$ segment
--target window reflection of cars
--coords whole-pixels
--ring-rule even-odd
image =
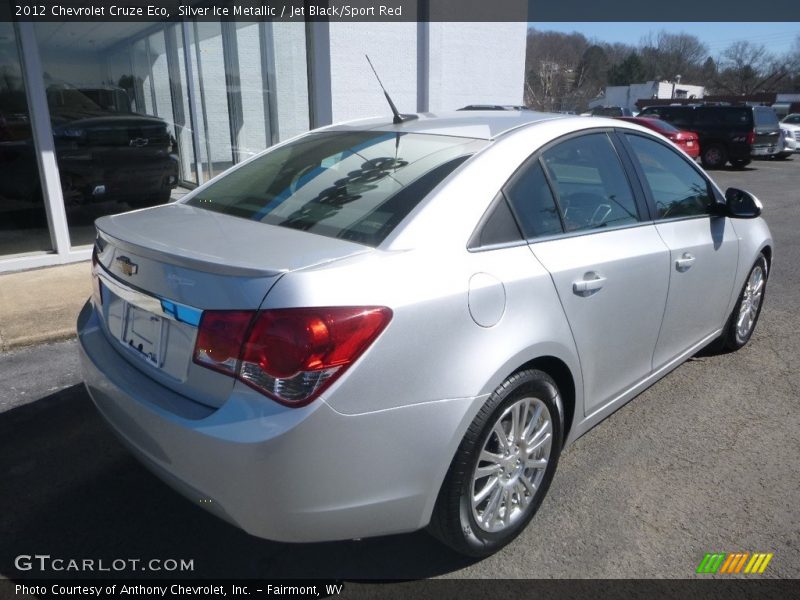
[[[175,145],[165,121],[156,117],[139,115],[131,112],[129,100],[119,98],[124,91],[111,88],[90,88],[85,90],[52,84],[47,92],[65,202],[67,205],[107,201],[124,202],[135,207],[169,201],[171,191],[177,184],[178,162],[173,153]],[[104,101],[102,106],[92,100],[90,95],[102,100],[112,99],[111,103]]]
[[[165,121],[156,117],[135,114],[130,109],[130,103],[124,90],[93,88],[84,91],[62,84],[52,84],[46,90],[65,206],[112,202],[125,203],[130,206],[143,206],[166,202],[178,180],[178,160],[174,153],[176,145]],[[4,114],[0,127],[0,158],[7,174],[0,186],[0,194],[41,203],[41,194],[29,119],[17,119]],[[94,94],[99,100],[101,91],[112,98],[115,104],[101,106],[89,97]]]

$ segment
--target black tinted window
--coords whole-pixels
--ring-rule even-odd
[[[437,135],[372,131],[335,131],[309,135],[267,153],[231,172],[190,199],[188,204],[209,210],[271,224],[354,241],[369,245],[378,245],[425,196],[471,154],[487,144],[482,140]]]
[[[560,218],[553,196],[538,160],[534,160],[525,165],[520,173],[518,173],[506,187],[504,191],[512,207],[524,236],[529,239],[563,232]]]
[[[626,134],[644,173],[646,181],[656,205],[657,219],[663,219],[708,214],[708,207],[711,201],[708,184],[698,171],[689,164],[688,160],[675,151],[658,142],[635,135]]]
[[[720,110],[709,108],[696,108],[695,123],[698,125],[707,127],[712,126],[719,126],[724,123],[721,112]]]
[[[695,110],[691,108],[674,107],[666,110],[664,114],[668,116],[667,120],[680,129],[686,128],[692,124]]]
[[[555,188],[567,231],[571,231],[629,224],[638,221],[638,213],[633,195],[626,175],[612,143],[605,133],[597,133],[570,139],[544,152],[541,157]]]
[[[476,248],[493,245],[521,241],[522,236],[504,195],[500,193],[496,198],[489,213],[480,226],[478,230],[468,244],[468,248]]]

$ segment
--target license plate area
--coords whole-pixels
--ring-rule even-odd
[[[127,302],[123,302],[123,321],[121,342],[151,364],[159,368],[163,368],[163,357],[164,339],[168,325],[163,318],[153,314]]]

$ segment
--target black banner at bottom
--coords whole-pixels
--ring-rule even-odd
[[[501,598],[512,600],[560,600],[584,598],[661,600],[672,599],[729,600],[746,599],[789,600],[800,597],[800,580],[715,578],[675,580],[605,580],[577,579],[563,580],[485,579],[477,580],[451,579],[404,581],[264,580],[172,580],[52,579],[22,580],[0,579],[0,600],[32,598],[172,599],[225,598],[256,600],[266,598],[298,599],[309,598],[363,598],[456,600]]]

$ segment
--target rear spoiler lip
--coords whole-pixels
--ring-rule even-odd
[[[111,235],[97,226],[98,235],[105,241],[112,244],[119,249],[131,252],[139,256],[160,262],[213,274],[243,277],[261,277],[274,278],[289,271],[284,269],[261,269],[224,264],[199,258],[191,257],[171,252],[162,251],[126,241]]]

